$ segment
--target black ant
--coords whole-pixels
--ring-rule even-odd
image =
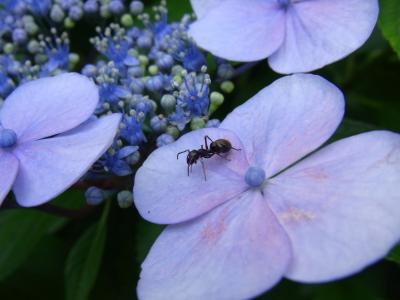
[[[204,137],[205,145],[204,149],[202,144],[201,148],[197,150],[189,150],[189,149],[182,151],[177,154],[177,160],[180,154],[187,152],[187,156],[186,160],[187,164],[187,171],[188,177],[192,170],[192,166],[197,163],[198,159],[201,162],[205,181],[206,179],[206,175],[204,163],[202,159],[205,158],[210,158],[215,155],[217,155],[224,159],[229,161],[230,160],[220,154],[228,153],[231,149],[238,151],[242,150],[240,149],[234,148],[228,140],[224,139],[218,139],[214,141],[207,135]],[[208,147],[207,140],[212,141]]]

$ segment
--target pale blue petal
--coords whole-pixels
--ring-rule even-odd
[[[143,264],[137,290],[140,300],[188,299],[195,300],[219,300],[250,299],[264,292],[276,284],[287,270],[291,259],[291,246],[286,234],[270,210],[259,192],[247,192],[219,206],[208,213],[196,219],[186,223],[168,226],[155,242]]]
[[[313,1],[302,1],[291,6],[287,12],[285,40],[279,50],[269,58],[269,64],[276,71],[280,73],[285,73],[308,72],[320,68],[343,58],[360,47],[368,38],[372,32],[377,20],[379,9],[377,0],[317,0]]]
[[[276,1],[254,0],[245,1],[241,0],[228,0],[223,2],[197,21],[191,25],[189,32],[199,46],[222,58],[238,61],[252,61],[264,59],[277,50],[282,43],[284,37],[285,25],[285,11],[280,7]]]
[[[198,18],[200,18],[206,15],[207,13],[220,4],[224,1],[227,1],[225,0],[190,0],[193,10]]]
[[[228,129],[236,133],[246,147],[249,163],[253,165],[264,168],[267,178],[277,173],[311,152],[323,144],[334,132],[341,120],[344,112],[344,96],[338,88],[326,80],[319,76],[307,74],[298,74],[290,76],[283,77],[261,91],[249,100],[229,114],[219,127]]]
[[[0,112],[0,121],[5,128],[13,129],[17,133],[19,142],[35,140],[64,132],[77,126],[90,117],[96,107],[98,100],[98,90],[94,83],[84,76],[74,73],[66,73],[54,77],[44,78],[32,81],[19,86],[5,101]]]
[[[136,207],[143,218],[155,223],[168,224],[182,222],[198,216],[208,211],[244,191],[247,187],[244,178],[244,173],[248,167],[243,146],[235,134],[227,130],[208,128],[194,131],[184,135],[175,142],[161,147],[153,151],[136,174],[133,193]],[[205,134],[215,140],[219,138],[229,139],[233,147],[243,149],[239,151],[231,150],[227,156],[229,160],[216,156],[204,159],[204,163],[207,180],[205,180],[200,160],[193,167],[189,177],[187,171],[186,153],[182,153],[177,161],[177,154],[187,149],[199,149],[204,142]]]
[[[320,150],[270,181],[264,190],[265,198],[290,237],[293,248],[293,264],[286,276],[291,279],[303,282],[321,282],[336,279],[353,274],[384,257],[400,239],[400,135],[391,132],[375,131],[351,137],[334,143]]]
[[[23,206],[36,206],[48,201],[55,197],[67,189],[82,177],[92,165],[111,145],[118,128],[121,116],[117,113],[91,122],[87,122],[69,133],[52,138],[35,141],[30,141],[18,146],[14,151],[20,162],[20,168],[13,189],[15,195],[18,203]]]

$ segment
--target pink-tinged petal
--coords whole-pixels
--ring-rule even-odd
[[[11,188],[14,182],[17,175],[18,167],[18,161],[16,157],[12,154],[6,151],[0,149],[0,206]]]
[[[227,1],[225,0],[190,0],[193,10],[198,18],[200,18],[204,16],[210,11],[214,8],[216,7],[224,1]]]
[[[227,0],[215,7],[203,17],[191,25],[189,32],[199,46],[207,50],[217,56],[227,59],[238,61],[254,61],[266,58],[275,51],[276,51],[283,41],[285,28],[285,12],[275,1],[255,0]]]
[[[248,166],[245,156],[245,152],[242,144],[235,134],[230,131],[212,128],[193,131],[184,135],[174,143],[159,148],[150,155],[136,174],[133,193],[136,207],[143,218],[155,223],[168,224],[181,222],[196,217],[239,194],[247,188],[244,179],[244,174]],[[183,153],[177,161],[177,153],[189,149],[199,149],[204,142],[204,137],[207,135],[215,140],[220,138],[229,140],[234,148],[243,149],[239,151],[231,150],[227,156],[228,160],[215,155],[211,158],[203,159],[206,173],[206,180],[205,180],[200,160],[193,168],[192,173],[188,177],[186,159],[187,153]]]
[[[94,83],[85,76],[74,73],[66,73],[54,77],[44,78],[26,83],[17,88],[6,100],[0,112],[0,119],[3,127],[12,129],[17,133],[19,143],[51,136],[60,133],[64,132],[79,125],[89,118],[95,109],[98,102],[98,90]]]
[[[291,254],[290,242],[287,236],[259,192],[249,191],[220,206],[208,213],[194,220],[181,224],[168,226],[155,242],[143,264],[137,290],[139,298],[143,300],[150,299],[154,300],[159,299],[210,299],[247,299],[257,296],[272,287],[280,280],[290,264]]]
[[[379,9],[377,0],[317,0],[313,1],[302,1],[291,6],[287,12],[285,40],[279,50],[269,58],[269,65],[276,71],[280,73],[285,73],[308,72],[314,70],[341,59],[357,49],[366,41],[372,32],[377,20]]]
[[[297,74],[279,79],[229,114],[219,127],[231,130],[236,133],[246,147],[250,164],[264,167],[267,177],[277,173],[317,148],[329,138],[336,129],[342,118],[344,111],[344,99],[340,90],[328,81],[319,76],[307,74]]]
[[[17,147],[14,151],[20,162],[20,168],[13,189],[17,201],[20,205],[29,207],[39,205],[52,199],[67,189],[82,177],[92,165],[111,145],[118,128],[121,116],[117,113],[91,122],[86,123],[66,134],[52,138],[27,142]]]
[[[400,240],[400,134],[376,131],[355,136],[336,142],[320,150],[272,180],[265,190],[266,199],[288,233],[293,247],[293,263],[287,275],[288,278],[304,282],[320,282],[340,278],[357,272],[386,255],[391,248]]]

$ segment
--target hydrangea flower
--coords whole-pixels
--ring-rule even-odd
[[[252,0],[248,1],[236,0],[190,0],[199,20],[191,25],[190,34],[200,46],[221,57],[236,61],[255,61],[268,57],[271,68],[277,72],[282,73],[309,72],[341,59],[357,49],[368,39],[375,25],[378,16],[379,8],[377,0],[317,0],[313,1],[297,0]]]
[[[0,111],[0,204],[12,188],[18,203],[23,206],[35,206],[50,200],[67,189],[89,170],[92,165],[109,147],[112,143],[120,121],[120,114],[114,114],[94,120],[90,118],[96,107],[98,100],[98,90],[94,83],[84,76],[73,73],[67,73],[55,77],[38,79],[22,85],[7,97]]]
[[[140,299],[248,299],[268,290],[284,277],[300,282],[317,283],[341,278],[359,271],[384,256],[400,240],[400,134],[384,131],[374,131],[357,135],[335,142],[316,151],[334,133],[344,114],[344,98],[339,89],[321,77],[313,75],[298,74],[279,79],[229,114],[218,128],[207,128],[188,133],[173,143],[160,148],[153,152],[138,171],[135,178],[134,193],[135,205],[144,218],[154,223],[169,224],[156,241],[144,262],[137,290]],[[206,134],[215,140],[220,138],[229,140],[233,146],[242,151],[230,151],[227,160],[217,156],[204,160],[207,176],[204,181],[201,165],[194,165],[192,174],[187,176],[185,159],[176,160],[177,153],[186,149],[199,149]]]

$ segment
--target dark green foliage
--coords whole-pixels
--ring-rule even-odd
[[[400,11],[400,2],[397,0],[380,0],[380,8],[381,12],[380,13],[379,24],[384,36],[389,42],[393,48],[397,53],[400,58],[400,17],[399,19]]]
[[[110,207],[110,202],[108,201],[103,209],[102,215],[99,221],[90,226],[83,234],[76,243],[71,250],[66,261],[65,274],[66,300],[82,300],[87,299],[96,280],[101,263],[106,239],[107,227],[107,219]]]

